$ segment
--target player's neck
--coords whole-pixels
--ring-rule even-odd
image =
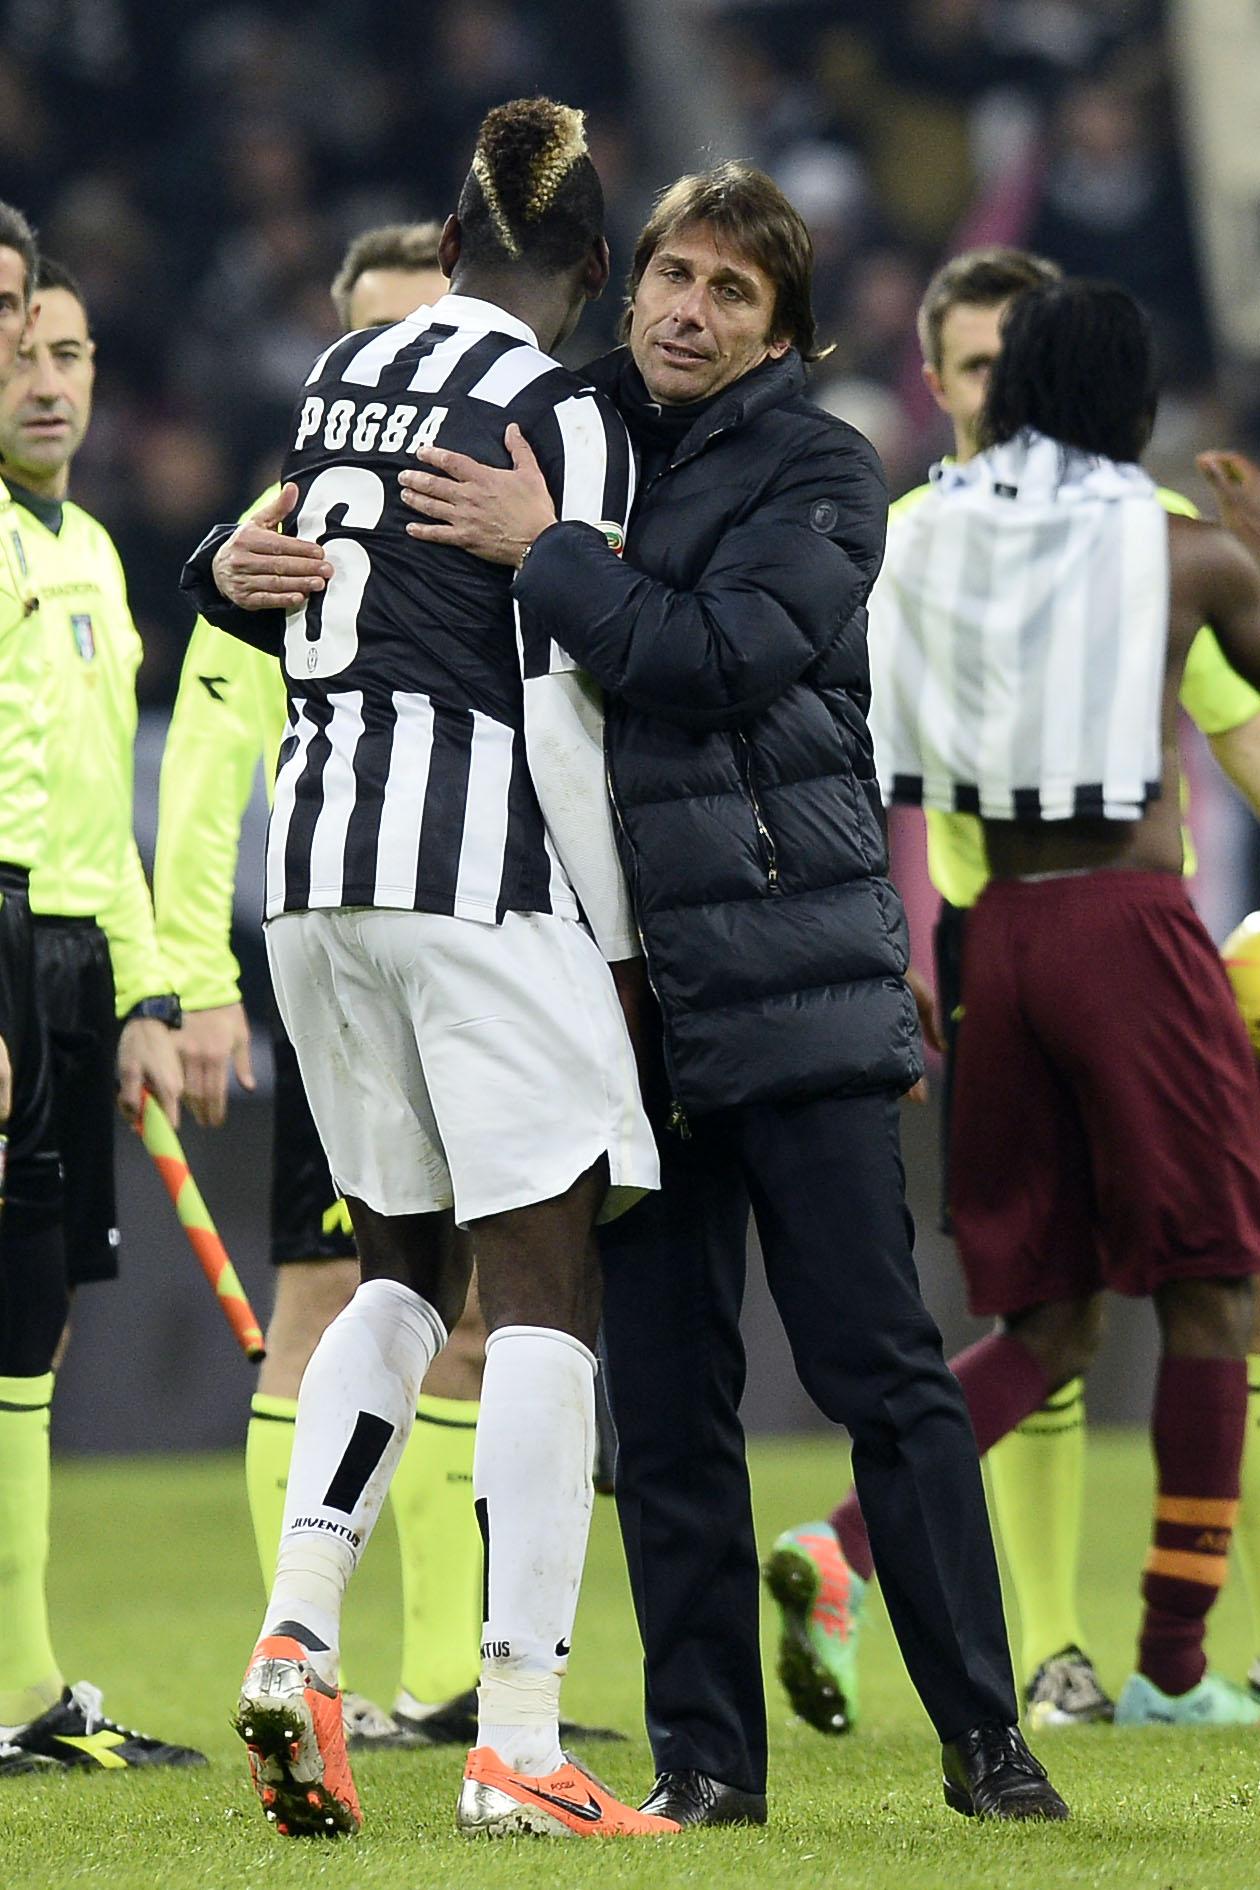
[[[517,271],[505,272],[474,268],[457,268],[451,280],[451,292],[487,301],[530,327],[544,352],[550,352],[567,328],[572,305],[572,289],[569,283],[529,275]]]

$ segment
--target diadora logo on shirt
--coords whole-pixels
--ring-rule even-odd
[[[97,654],[92,618],[89,613],[73,613],[70,618],[71,628],[79,655],[86,662],[92,661]]]

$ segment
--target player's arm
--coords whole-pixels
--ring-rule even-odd
[[[253,1088],[248,1025],[241,1001],[238,966],[230,940],[241,826],[260,758],[278,750],[284,718],[284,682],[276,663],[202,620],[196,624],[185,658],[161,766],[154,886],[159,941],[184,1005],[184,1024],[179,1037],[186,1097],[197,1121],[216,1126],[225,1116],[229,1067],[246,1090]]]
[[[518,646],[522,665],[525,739],[530,773],[549,834],[604,958],[612,964],[641,956],[641,946],[628,889],[619,861],[605,766],[602,691],[551,637],[549,627],[525,611],[518,612]],[[634,460],[623,423],[613,410],[589,395],[565,403],[566,421],[553,474],[562,516],[604,526],[613,535],[623,539],[634,491]]]
[[[1260,689],[1260,561],[1232,531],[1175,516],[1168,521],[1174,556],[1174,588],[1180,568],[1188,573],[1204,606],[1204,614],[1231,667],[1254,688]]]
[[[12,1070],[7,1044],[3,1036],[0,1036],[0,1130],[6,1125],[11,1114],[12,1098]]]

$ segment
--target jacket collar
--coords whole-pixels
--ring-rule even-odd
[[[764,412],[782,404],[802,391],[806,382],[805,367],[797,350],[791,349],[781,360],[766,360],[724,391],[705,409],[674,450],[669,463],[675,466],[701,452],[717,435],[740,428]],[[648,394],[627,347],[619,348],[589,364],[582,373],[597,389],[610,395],[621,411],[633,439],[635,404],[648,402]]]

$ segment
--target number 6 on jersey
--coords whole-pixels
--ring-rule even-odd
[[[284,667],[295,680],[305,677],[327,678],[339,674],[353,662],[359,648],[358,615],[371,569],[370,554],[359,540],[335,535],[338,528],[373,529],[380,521],[386,501],[385,484],[377,474],[363,467],[336,465],[320,472],[310,486],[295,520],[296,536],[321,543],[334,572],[324,591],[313,595],[287,616]],[[334,535],[326,536],[332,513],[340,513],[333,526]]]

